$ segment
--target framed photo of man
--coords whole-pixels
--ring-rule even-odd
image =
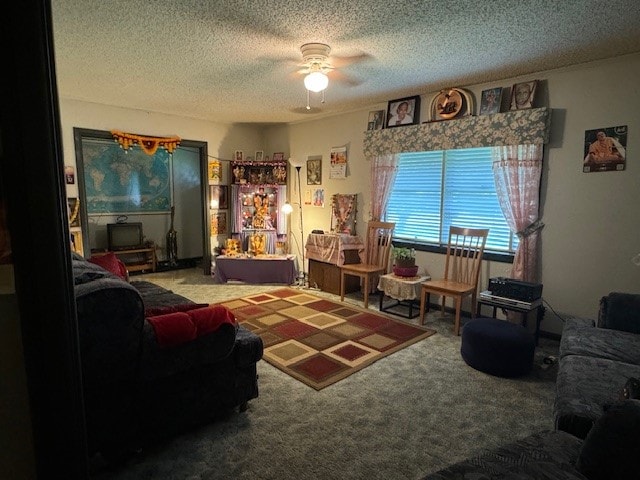
[[[414,125],[419,124],[420,118],[420,96],[414,96],[393,100],[388,102],[387,117],[387,128],[391,128],[408,125]]]
[[[514,110],[529,109],[533,107],[537,85],[537,80],[533,80],[531,81],[514,84],[511,90],[510,110]]]
[[[601,128],[585,131],[583,168],[583,172],[587,173],[609,171],[620,171],[625,170],[626,164],[626,150],[628,129],[625,124],[624,126],[618,126]]]

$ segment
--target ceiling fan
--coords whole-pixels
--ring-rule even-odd
[[[309,103],[310,92],[318,93],[322,93],[321,103],[325,103],[325,91],[329,83],[329,72],[333,80],[352,85],[358,85],[360,82],[345,75],[335,70],[336,67],[349,65],[369,58],[367,54],[362,54],[350,57],[333,57],[330,63],[329,58],[331,48],[329,45],[321,43],[306,43],[300,47],[303,59],[302,69],[297,72],[304,75],[304,83],[307,94],[307,102],[306,109],[311,110]]]
[[[303,58],[303,69],[299,72],[305,74],[304,83],[307,93],[307,102],[306,109],[310,110],[309,100],[310,92],[322,92],[322,98],[321,103],[325,103],[325,98],[324,93],[329,83],[329,79],[326,73],[333,68],[328,62],[328,57],[330,53],[331,49],[328,45],[320,43],[307,43],[300,47]]]

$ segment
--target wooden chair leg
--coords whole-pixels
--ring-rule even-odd
[[[455,299],[455,306],[456,310],[455,317],[454,332],[456,336],[460,336],[460,317],[461,309],[462,297],[458,295]]]
[[[369,286],[369,276],[365,274],[364,279],[364,309],[368,308],[368,304]]]
[[[341,299],[342,303],[344,301],[345,285],[345,275],[344,271],[341,271],[341,278],[340,285]]]
[[[423,325],[424,323],[424,319],[426,307],[426,302],[427,292],[425,288],[421,288],[420,307],[420,324]]]
[[[443,293],[443,295],[441,295],[441,312],[443,316],[445,312],[445,307],[446,297]]]

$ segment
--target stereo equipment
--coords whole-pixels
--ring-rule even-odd
[[[543,285],[502,277],[489,278],[488,289],[494,297],[495,296],[509,298],[527,302],[531,302],[537,300],[542,296]]]

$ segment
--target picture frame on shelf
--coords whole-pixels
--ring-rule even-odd
[[[511,111],[515,110],[528,109],[533,108],[537,86],[537,80],[533,80],[531,81],[517,83],[513,85],[511,90],[510,109]]]
[[[284,152],[275,152],[274,154],[273,152],[272,160],[275,161],[283,161],[284,159]]]
[[[264,152],[262,151],[256,151],[255,154],[255,161],[257,162],[259,162],[263,161],[264,156]]]
[[[409,125],[417,125],[420,121],[420,95],[396,99],[388,102],[386,128],[392,128]]]
[[[307,185],[321,185],[322,181],[322,158],[312,158],[307,160],[306,167],[307,165]]]
[[[499,113],[501,108],[502,92],[502,87],[496,87],[484,90],[483,89],[481,96],[481,102],[480,106],[479,115],[485,115],[490,114]]]
[[[244,158],[243,151],[239,150],[236,150],[234,154],[234,160],[240,162],[244,160]]]
[[[475,112],[475,101],[472,93],[466,89],[455,87],[450,87],[442,90],[434,95],[431,101],[429,114],[430,116],[429,121],[444,121],[471,115]]]
[[[371,111],[369,112],[367,128],[368,131],[383,129],[384,123],[385,114],[384,110],[377,110],[375,111]]]

